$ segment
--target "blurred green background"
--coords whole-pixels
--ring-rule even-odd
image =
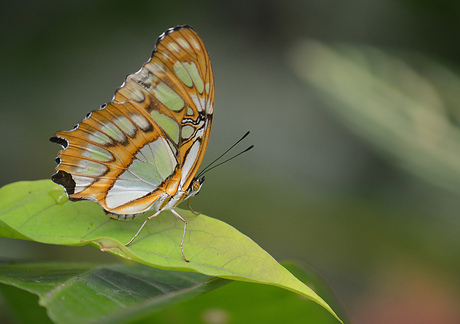
[[[109,101],[126,76],[138,70],[149,57],[156,39],[166,28],[181,24],[191,24],[202,38],[211,56],[216,80],[216,107],[213,129],[204,164],[211,161],[248,130],[253,131],[246,144],[256,144],[254,150],[209,173],[201,194],[191,200],[194,209],[227,222],[249,236],[279,260],[298,259],[313,269],[329,283],[353,323],[458,323],[460,316],[460,217],[460,150],[459,121],[460,1],[384,0],[193,1],[3,1],[0,16],[2,49],[0,53],[1,78],[0,137],[2,147],[0,185],[16,181],[50,178],[59,147],[47,140],[58,130],[68,130],[90,111]],[[100,259],[101,252],[89,247],[58,248],[11,240],[1,240],[0,256],[18,258]]]

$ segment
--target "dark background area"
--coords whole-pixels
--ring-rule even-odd
[[[204,163],[210,162],[248,130],[253,131],[246,144],[256,144],[254,150],[209,173],[200,195],[191,201],[194,209],[225,221],[250,237],[278,260],[298,260],[313,269],[329,283],[353,323],[458,323],[460,318],[459,193],[426,182],[401,169],[380,151],[349,130],[316,94],[316,90],[299,80],[287,63],[287,54],[293,45],[304,38],[353,44],[364,44],[385,49],[412,50],[458,68],[460,60],[460,2],[403,0],[215,1],[80,1],[2,1],[0,15],[2,49],[0,55],[1,78],[0,133],[1,148],[0,185],[16,181],[50,178],[59,147],[47,140],[58,130],[68,130],[90,111],[109,101],[128,73],[136,72],[149,57],[156,39],[166,28],[181,24],[192,25],[206,44],[214,68],[216,87],[216,107],[212,133]],[[90,247],[58,248],[4,239],[0,255],[4,257],[35,258],[98,259],[102,253]]]

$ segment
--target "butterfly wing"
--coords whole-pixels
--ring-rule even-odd
[[[150,60],[135,74],[128,75],[123,85],[116,91],[112,102],[92,112],[78,125],[68,132],[58,132],[50,139],[65,148],[59,153],[57,171],[51,179],[65,188],[71,200],[87,199],[99,202],[106,211],[116,214],[137,214],[152,209],[160,210],[172,197],[185,195],[203,159],[209,137],[212,122],[214,102],[214,84],[212,70],[208,54],[201,40],[194,30],[188,26],[180,26],[166,30],[158,39]]]

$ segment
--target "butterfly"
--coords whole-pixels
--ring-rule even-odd
[[[87,114],[81,122],[69,131],[59,131],[49,139],[63,147],[56,160],[56,173],[51,177],[54,182],[64,187],[70,200],[74,201],[83,199],[95,201],[112,217],[118,219],[131,219],[148,211],[154,211],[153,215],[147,218],[137,233],[127,244],[131,243],[140,232],[148,220],[158,215],[161,211],[168,210],[184,222],[184,229],[180,245],[183,257],[186,261],[183,245],[187,223],[173,208],[181,202],[197,194],[200,190],[204,180],[196,175],[204,156],[210,135],[214,109],[214,80],[209,56],[201,39],[190,26],[184,25],[168,29],[158,38],[150,59],[138,72],[127,76],[121,87],[117,89],[111,102]]]

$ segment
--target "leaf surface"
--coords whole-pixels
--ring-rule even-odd
[[[0,283],[16,287],[39,296],[39,304],[47,309],[48,315],[55,323],[121,323],[145,317],[154,313],[164,307],[209,291],[221,286],[229,280],[209,277],[198,273],[167,271],[139,265],[129,265],[117,264],[104,266],[91,264],[63,263],[24,263],[12,264],[2,263],[0,267]],[[7,291],[6,297],[11,296],[11,291]],[[30,310],[21,310],[26,312]]]
[[[0,233],[3,237],[26,239],[48,244],[77,245],[91,244],[99,246],[101,250],[110,252],[131,260],[161,269],[193,271],[214,277],[272,285],[287,289],[304,296],[317,303],[336,316],[332,309],[310,288],[299,280],[248,237],[221,221],[201,214],[197,216],[189,211],[176,209],[188,222],[184,245],[185,255],[191,262],[184,262],[179,245],[183,230],[183,223],[167,210],[149,222],[133,243],[127,247],[123,244],[128,242],[137,231],[148,214],[131,221],[116,221],[109,218],[98,204],[90,201],[68,202],[62,187],[48,180],[31,182],[18,182],[0,188]]]

